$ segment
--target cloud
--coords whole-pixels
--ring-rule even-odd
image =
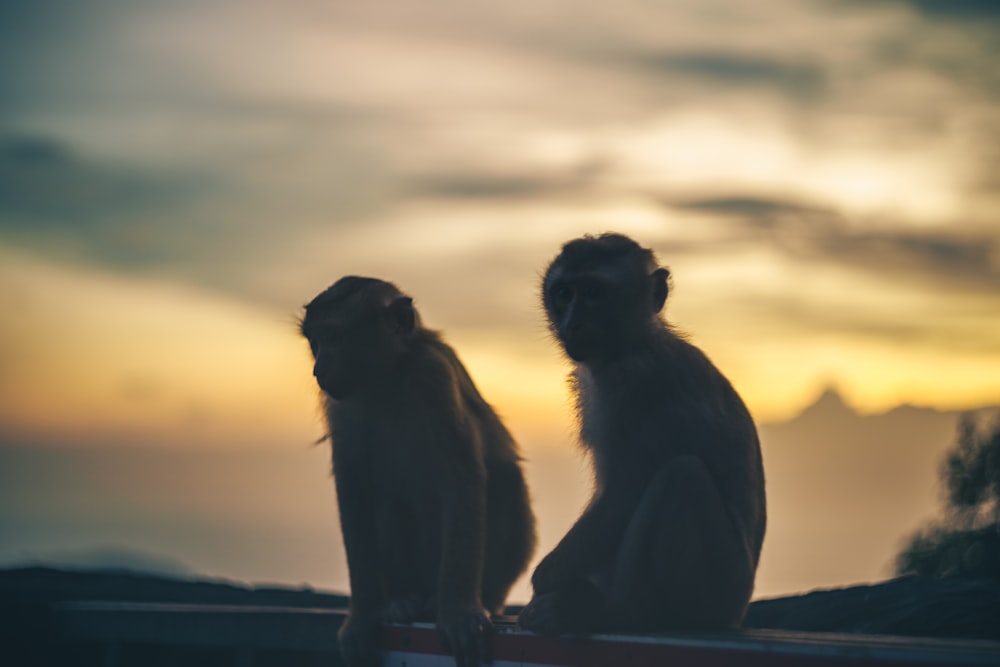
[[[779,216],[792,215],[805,215],[828,212],[828,209],[809,206],[787,200],[772,199],[734,194],[678,201],[669,205],[682,210],[712,213],[727,216],[737,216],[752,224],[771,228]]]
[[[996,237],[988,226],[995,159],[987,150],[1000,122],[965,75],[986,77],[987,41],[979,30],[961,42],[926,15],[892,9],[830,9],[831,5],[766,2],[750,5],[642,2],[572,4],[577,20],[566,22],[563,12],[516,3],[472,8],[441,0],[404,10],[386,5],[219,3],[209,12],[190,3],[108,1],[81,15],[25,9],[0,8],[26,34],[0,45],[9,54],[0,75],[17,78],[14,107],[0,106],[0,117],[9,127],[0,155],[0,243],[27,246],[41,254],[109,265],[117,271],[146,271],[290,312],[318,288],[348,271],[398,278],[450,326],[526,328],[536,321],[535,275],[562,241],[585,231],[622,228],[693,267],[740,266],[747,248],[764,248],[792,266],[812,262],[912,290],[968,288],[978,294],[996,287]],[[795,305],[797,295],[770,281],[756,287]],[[953,80],[944,65],[964,73]]]
[[[723,194],[715,196],[674,201],[668,205],[678,210],[716,216],[727,229],[718,243],[729,246],[763,242],[800,260],[817,260],[862,270],[881,277],[924,284],[929,282],[992,293],[1000,288],[1000,271],[995,258],[1000,250],[1000,237],[982,232],[956,233],[946,228],[920,229],[903,224],[857,225],[835,209],[821,204],[774,198]]]
[[[907,7],[926,18],[960,21],[990,19],[1000,16],[1000,7],[991,0],[819,0],[818,4],[835,13],[843,10],[882,11],[889,8]]]
[[[904,4],[909,5],[929,17],[951,19],[971,19],[976,20],[985,18],[989,19],[996,18],[1000,19],[1000,6],[994,0],[898,0]]]
[[[467,169],[463,172],[439,171],[428,170],[427,174],[418,174],[409,179],[404,191],[404,196],[428,197],[458,200],[478,199],[491,200],[515,199],[522,200],[540,199],[570,193],[578,194],[597,184],[607,165],[594,161],[558,168],[518,168],[498,171],[489,167]]]
[[[145,164],[138,154],[135,162],[95,156],[51,135],[12,133],[0,136],[0,243],[78,264],[101,265],[120,272],[167,275],[184,282],[253,299],[252,276],[288,259],[280,250],[306,229],[336,227],[380,206],[371,191],[379,189],[379,177],[362,161],[321,167],[331,149],[350,156],[349,146],[332,147],[327,140],[318,140],[294,157],[281,146],[271,146],[257,155],[228,163],[186,159],[173,164]]]
[[[567,238],[617,229],[656,249],[676,275],[668,314],[713,356],[760,416],[786,415],[830,379],[867,410],[910,401],[965,409],[998,396],[1000,262],[996,186],[1000,119],[996,17],[984,3],[927,3],[652,0],[464,3],[453,0],[360,3],[164,0],[0,3],[0,298],[4,303],[0,371],[7,435],[93,446],[102,442],[235,445],[245,474],[244,449],[252,443],[311,443],[320,433],[306,352],[291,322],[301,304],[342,274],[355,273],[389,278],[412,294],[430,326],[443,328],[486,393],[519,432],[565,434],[571,427],[558,351],[547,337],[538,300],[539,273]],[[211,524],[193,536],[147,526],[163,544],[218,544],[219,553],[190,560],[201,569],[241,574],[237,551],[260,550]],[[193,516],[220,510],[214,493],[233,465],[201,469],[209,492],[176,494],[176,480],[189,473],[148,460],[138,467],[162,476],[161,494]],[[225,511],[225,521],[272,511],[282,526],[300,510],[279,505],[257,481],[230,496],[262,502]],[[93,524],[68,520],[55,531],[115,543],[138,528],[95,534]],[[63,480],[26,476],[21,481],[44,500]],[[329,495],[328,459],[307,462],[324,494]],[[117,496],[110,505],[69,505],[96,516],[129,508]],[[86,479],[90,470],[60,457],[72,480]],[[329,549],[316,556],[314,573],[330,571]],[[97,468],[116,482],[130,479],[129,470]],[[260,479],[274,480],[276,467],[263,462]]]
[[[918,74],[932,80],[939,93],[975,106],[981,94],[995,100],[1000,93],[1000,75],[994,65],[1000,55],[1000,6],[989,0],[916,0],[846,1],[825,2],[834,15],[892,16],[892,21],[864,45],[863,58],[851,64],[852,74],[856,81],[875,80],[883,84],[871,91],[881,108],[894,108],[893,97],[898,95],[902,84],[905,97],[913,96],[912,83]],[[962,115],[964,105],[951,105],[947,110],[931,107],[927,110],[940,117]]]
[[[916,232],[899,233],[871,231],[829,236],[822,249],[828,256],[872,270],[881,272],[894,270],[923,275],[929,280],[940,280],[945,283],[957,282],[991,291],[1000,287],[1000,273],[993,264],[992,258],[996,251],[996,240],[985,235],[966,238],[955,237],[939,232],[924,233]]]
[[[82,160],[63,144],[44,136],[13,135],[0,138],[0,225],[7,228],[28,224],[52,225],[68,229],[92,228],[100,226],[102,220],[159,208],[195,191],[196,180],[183,178],[176,174],[151,174],[123,167],[104,167]]]
[[[184,224],[165,224],[169,211],[195,199],[202,193],[205,185],[196,175],[167,172],[155,173],[122,165],[99,165],[80,158],[64,144],[43,136],[9,135],[0,138],[0,233],[10,241],[38,247],[64,249],[69,245],[100,261],[123,267],[134,267],[176,260],[176,244],[186,230]]]
[[[410,189],[417,194],[450,199],[495,199],[533,197],[558,188],[559,184],[541,178],[510,176],[453,175],[453,176],[432,176],[414,179]]]
[[[826,89],[826,71],[817,62],[803,62],[801,56],[788,56],[783,59],[730,51],[704,51],[638,55],[635,61],[638,65],[660,74],[675,83],[681,83],[676,77],[695,79],[719,88],[744,87],[759,87],[776,89],[800,100],[814,99]]]
[[[138,96],[128,94],[140,91],[151,97],[164,82],[162,72],[154,75],[153,63],[139,50],[127,48],[128,35],[136,17],[155,9],[152,3],[143,3],[143,8],[123,0],[95,0],[86,7],[68,0],[42,0],[29,3],[0,3],[0,86],[5,94],[0,109],[0,117],[25,117],[30,121],[32,114],[42,110],[85,115],[97,108],[105,109],[126,100],[135,103]]]

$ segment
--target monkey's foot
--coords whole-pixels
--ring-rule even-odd
[[[378,646],[378,639],[381,623],[377,617],[366,617],[359,619],[350,615],[341,627],[338,634],[340,652],[343,663],[349,667],[379,667],[382,661]]]
[[[521,626],[538,634],[549,635],[589,634],[608,629],[606,605],[600,592],[592,582],[581,578],[571,585],[550,593],[535,596],[532,600],[521,612],[518,621]]]
[[[382,608],[381,616],[386,622],[397,623],[428,622],[434,620],[434,602],[425,596],[414,594],[392,599]]]

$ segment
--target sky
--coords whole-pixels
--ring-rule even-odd
[[[564,505],[576,507],[585,496],[585,472],[576,468],[563,362],[545,330],[537,292],[540,274],[563,242],[589,232],[620,231],[653,248],[674,277],[666,316],[706,351],[740,391],[760,424],[788,424],[833,387],[859,423],[910,404],[944,415],[1000,404],[1000,8],[991,1],[895,0],[760,0],[420,2],[114,0],[0,3],[0,309],[0,446],[62,452],[69,458],[139,448],[303,452],[323,433],[307,350],[294,328],[303,303],[344,274],[390,279],[413,297],[426,323],[443,330],[533,461],[563,456],[576,476],[564,483],[538,473],[538,497],[560,488]],[[32,493],[4,500],[13,509],[44,490],[47,502],[73,504],[62,476],[30,466],[12,471]],[[772,592],[878,574],[868,567],[765,585]],[[573,508],[541,517],[552,540],[569,525]],[[175,495],[155,484],[114,497],[126,503],[143,491],[170,505]],[[81,543],[55,531],[24,553]],[[781,471],[780,446],[764,437],[765,458]],[[883,502],[899,504],[896,479],[883,478]],[[796,562],[791,541],[772,562]],[[771,497],[794,502],[777,478]],[[920,452],[945,448],[936,431]],[[297,497],[291,475],[279,494]],[[924,488],[925,510],[935,502],[934,489]],[[7,526],[29,514],[9,509]],[[845,497],[842,516],[860,510]]]

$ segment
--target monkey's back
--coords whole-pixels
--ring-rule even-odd
[[[451,500],[441,493],[456,484],[482,484],[486,503],[485,525],[475,528],[485,531],[486,555],[482,584],[482,604],[498,613],[511,586],[528,564],[536,543],[535,520],[515,441],[489,404],[484,400],[454,350],[434,331],[422,330],[409,355],[395,368],[393,388],[382,387],[379,402],[371,405],[363,401],[328,401],[327,413],[332,443],[335,481],[339,484],[340,474],[368,475],[371,493],[414,519],[396,524],[392,531],[383,532],[381,551],[401,570],[419,570],[421,574],[410,579],[431,581],[441,560],[440,518]],[[408,554],[411,564],[394,561],[397,554]],[[421,534],[413,534],[413,526],[423,526]]]
[[[491,461],[520,461],[520,456],[516,442],[494,409],[482,396],[470,375],[453,348],[436,332],[428,331],[427,343],[429,348],[440,361],[452,370],[461,402],[467,414],[474,420],[483,440],[486,458]]]

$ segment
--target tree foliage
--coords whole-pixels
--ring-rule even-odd
[[[965,524],[990,523],[996,524],[1000,519],[1000,434],[1000,421],[995,421],[984,434],[971,415],[965,414],[960,421],[958,442],[955,447],[947,456],[942,471],[942,476],[947,488],[947,500],[950,508]]]
[[[985,424],[970,413],[960,418],[956,444],[947,455],[941,467],[941,477],[945,491],[945,519],[927,526],[912,537],[909,543],[899,555],[896,564],[897,573],[943,576],[956,575],[976,576],[1000,579],[1000,415]]]

